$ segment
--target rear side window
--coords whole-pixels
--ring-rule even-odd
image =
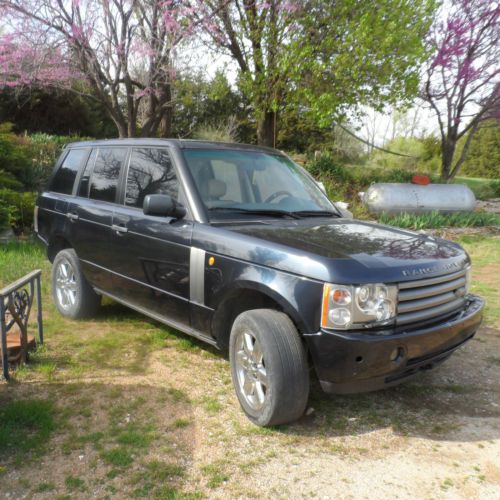
[[[98,150],[96,159],[90,182],[89,198],[102,201],[111,202],[115,202],[117,188],[120,172],[126,157],[127,148],[103,148]]]
[[[174,199],[178,198],[179,185],[177,177],[168,152],[165,148],[136,148],[132,152],[127,178],[127,186],[125,200],[125,204],[129,206],[142,208],[144,199],[146,195],[155,194],[166,194],[170,196]]]
[[[88,154],[89,149],[72,149],[66,155],[60,167],[55,174],[51,184],[50,190],[62,194],[72,194],[73,186],[80,167]]]

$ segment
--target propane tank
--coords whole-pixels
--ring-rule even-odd
[[[375,213],[385,212],[389,214],[412,213],[423,213],[437,211],[442,213],[465,212],[473,211],[476,205],[476,200],[474,194],[467,185],[459,184],[436,184],[422,185],[402,183],[373,183],[363,196],[363,200],[370,212]]]

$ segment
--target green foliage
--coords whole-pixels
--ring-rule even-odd
[[[481,178],[457,177],[453,180],[456,183],[466,184],[474,193],[477,199],[484,200],[495,198],[500,198],[500,179],[496,180]]]
[[[418,2],[402,2],[391,0],[378,1],[375,10],[371,2],[359,2],[348,0],[337,2],[326,2],[319,0],[309,3],[303,30],[304,38],[299,39],[288,51],[291,55],[286,55],[292,69],[292,81],[299,79],[300,85],[296,85],[298,102],[302,107],[306,102],[321,125],[330,126],[333,119],[343,118],[347,112],[363,104],[379,109],[385,104],[403,101],[417,93],[419,80],[418,75],[419,65],[427,55],[423,46],[424,36],[432,20],[436,5],[433,0]]]
[[[446,227],[475,227],[500,225],[500,216],[496,214],[484,212],[463,213],[443,214],[435,212],[424,214],[411,214],[407,213],[396,216],[392,216],[387,214],[382,214],[379,218],[380,223],[398,227],[417,230]]]
[[[14,135],[11,123],[0,124],[0,187],[18,190],[38,191],[44,188],[55,162],[63,148],[67,143],[88,139],[77,136],[56,136],[43,133],[36,133],[32,135]]]
[[[368,161],[371,166],[389,169],[406,169],[414,173],[425,173],[429,174],[438,172],[440,167],[439,144],[433,136],[423,138],[405,137],[397,137],[385,145],[384,149],[409,156],[400,156],[376,150],[371,154]]]
[[[22,89],[2,88],[0,92],[0,122],[12,122],[14,132],[31,134],[41,132],[49,134],[62,135],[72,135],[76,134],[101,138],[112,137],[116,136],[116,128],[103,105],[96,100],[85,98],[72,91],[52,88],[36,88]]]
[[[1,187],[6,187],[17,188],[23,186],[28,186],[30,182],[30,160],[26,148],[26,142],[25,138],[15,135],[12,131],[12,124],[8,123],[0,124],[0,177],[7,182],[2,182]]]
[[[16,234],[30,231],[32,224],[37,193],[25,192],[18,192],[7,189],[0,189],[0,229],[11,227]]]
[[[482,177],[494,179],[500,179],[500,124],[493,120],[488,122],[476,132],[472,139],[467,155],[467,157],[461,169],[461,174],[473,177]],[[461,144],[462,147],[465,137]]]
[[[242,142],[254,142],[253,125],[248,122],[248,106],[243,95],[231,87],[225,75],[221,72],[217,72],[212,79],[208,79],[201,74],[182,75],[173,82],[173,90],[176,95],[172,125],[172,137],[197,138],[211,140],[238,140]]]

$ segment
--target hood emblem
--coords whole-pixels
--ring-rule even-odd
[[[409,277],[414,276],[418,276],[430,274],[455,269],[461,267],[461,264],[455,262],[451,262],[441,267],[434,267],[436,268],[431,267],[419,268],[408,270],[403,270],[402,273],[405,276]]]

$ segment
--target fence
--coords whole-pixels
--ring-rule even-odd
[[[20,279],[0,290],[0,320],[1,354],[2,359],[3,375],[5,379],[9,380],[9,363],[14,362],[25,363],[28,353],[28,325],[30,313],[36,296],[37,310],[38,340],[39,344],[43,344],[42,304],[41,295],[41,270],[35,270]],[[8,334],[16,325],[19,330],[19,345],[18,354],[14,357],[9,358],[8,340]],[[12,332],[9,337],[13,338]]]

